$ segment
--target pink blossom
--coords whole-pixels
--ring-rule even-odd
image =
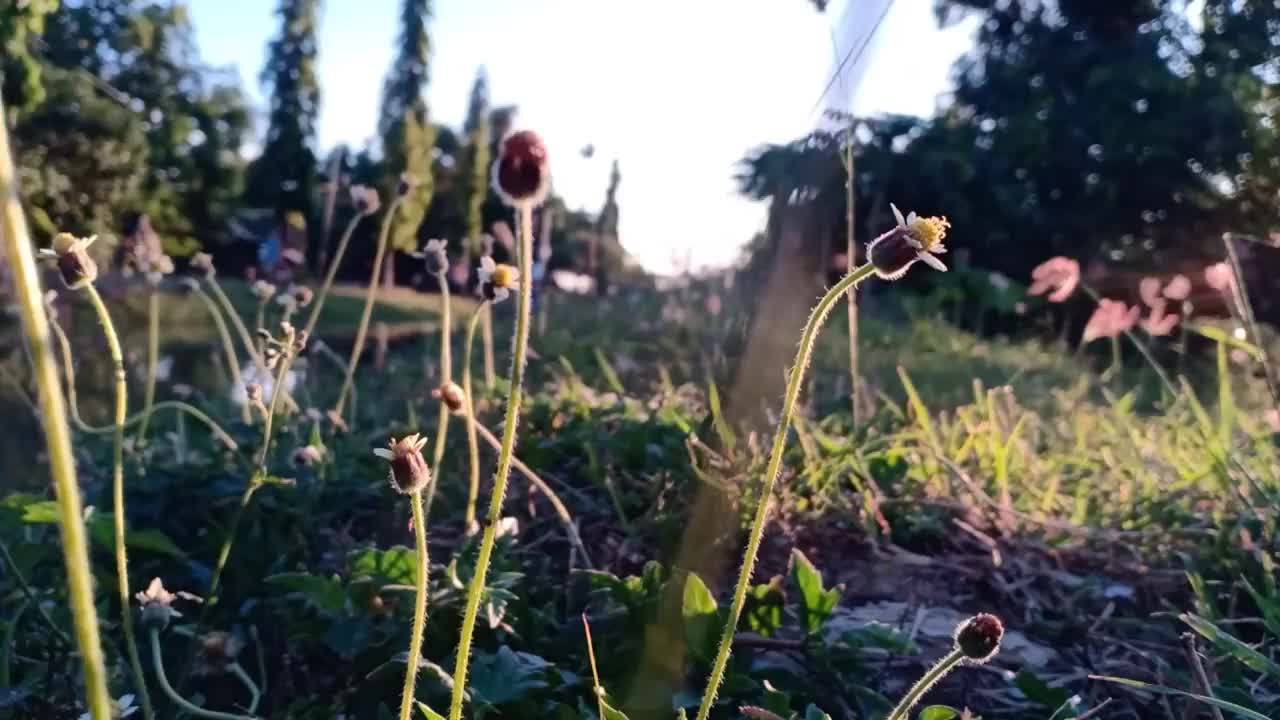
[[[1164,299],[1157,296],[1151,306],[1151,313],[1140,322],[1142,327],[1150,336],[1168,336],[1181,320],[1177,313],[1166,313],[1166,307],[1167,303]]]
[[[1177,302],[1185,301],[1189,297],[1192,288],[1190,280],[1184,274],[1176,274],[1165,287],[1163,291],[1164,298]]]
[[[1140,282],[1139,289],[1139,294],[1143,302],[1148,306],[1154,308],[1156,304],[1162,302],[1161,297],[1161,280],[1155,277],[1148,276],[1143,278]]]
[[[1099,338],[1110,337],[1115,337],[1132,329],[1137,323],[1141,312],[1139,306],[1129,307],[1123,302],[1104,298],[1100,300],[1097,307],[1087,323],[1083,333],[1082,342],[1087,343]]]
[[[1264,418],[1266,422],[1275,433],[1280,433],[1280,410],[1275,409],[1271,409],[1264,414]]]
[[[1223,293],[1227,293],[1231,291],[1235,284],[1234,274],[1230,266],[1224,262],[1219,262],[1210,265],[1205,268],[1204,273],[1206,282],[1209,286],[1218,291]]]
[[[1049,292],[1047,299],[1051,302],[1059,303],[1067,300],[1078,286],[1080,278],[1080,266],[1076,260],[1060,256],[1049,259],[1036,267],[1032,273],[1032,283],[1028,290],[1028,294],[1038,296]]]

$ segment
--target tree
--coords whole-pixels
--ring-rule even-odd
[[[621,177],[618,161],[614,160],[611,167],[610,177],[604,204],[597,219],[596,228],[589,250],[588,266],[595,277],[597,293],[603,295],[608,291],[608,279],[621,257],[618,241],[618,229],[619,213],[616,196]],[[606,256],[602,262],[601,258],[602,253]]]
[[[483,212],[486,199],[490,190],[489,181],[491,158],[490,154],[492,138],[490,128],[488,87],[485,70],[481,68],[477,73],[471,92],[464,128],[467,143],[461,173],[467,181],[464,187],[466,192],[466,244],[468,255],[478,255],[480,251],[480,241],[485,231]]]
[[[27,0],[27,2],[5,3],[0,9],[0,91],[4,106],[15,114],[33,107],[44,99],[44,91],[41,79],[41,67],[36,57],[31,53],[29,45],[43,31],[45,16],[57,9],[58,0]]]
[[[249,169],[246,196],[251,203],[273,208],[282,216],[291,211],[309,214],[316,171],[316,159],[312,148],[315,137],[315,125],[320,103],[320,92],[316,73],[318,8],[318,0],[280,0],[277,12],[281,25],[279,33],[268,45],[267,59],[260,75],[261,82],[270,95],[269,122],[262,153]]]
[[[393,189],[402,173],[409,175],[416,184],[402,205],[391,239],[392,249],[408,252],[418,248],[418,232],[430,206],[434,191],[433,162],[432,152],[436,142],[436,128],[430,123],[424,91],[427,82],[430,50],[427,22],[431,13],[429,0],[403,0],[400,19],[401,23],[397,54],[384,82],[381,113],[378,127],[383,142],[384,170],[388,174],[387,189]],[[388,263],[387,282],[394,277],[391,271],[392,264]]]

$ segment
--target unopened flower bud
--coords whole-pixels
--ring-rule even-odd
[[[253,295],[261,302],[265,302],[271,299],[276,293],[277,289],[275,285],[269,282],[262,280],[258,280],[253,283],[252,288]]]
[[[460,412],[465,406],[465,394],[462,388],[454,382],[448,382],[432,390],[432,397],[441,401],[453,412]]]
[[[353,185],[350,190],[351,197],[353,206],[357,212],[363,215],[370,215],[377,212],[380,206],[380,199],[376,189],[362,185]]]
[[[306,307],[311,303],[314,298],[314,293],[309,287],[298,285],[290,287],[289,294],[300,308]]]
[[[439,239],[430,239],[422,250],[414,255],[423,260],[427,272],[436,275],[446,273],[449,267],[449,261],[446,249],[446,241]]]
[[[233,634],[221,631],[212,631],[200,637],[198,641],[198,652],[194,673],[201,676],[216,675],[227,671],[230,666],[236,662],[236,657],[245,644]]]
[[[956,646],[970,662],[979,664],[987,662],[998,652],[1004,632],[1003,625],[999,618],[992,614],[982,613],[965,620],[957,627],[954,638]]]
[[[402,494],[410,494],[419,492],[429,483],[431,475],[430,469],[421,451],[428,440],[418,434],[412,434],[397,441],[393,438],[388,447],[375,449],[374,453],[390,463],[389,477],[392,487]]]
[[[292,455],[292,461],[295,466],[302,467],[310,467],[319,464],[323,459],[324,454],[322,449],[314,445],[308,445],[297,448]]]
[[[87,248],[96,240],[96,236],[85,238],[79,238],[64,232],[56,235],[53,240],[51,249],[41,250],[41,255],[54,259],[64,284],[70,289],[78,289],[94,282],[98,275],[98,268],[95,261],[87,254]]]
[[[216,272],[212,256],[208,253],[200,252],[195,254],[190,262],[190,267],[202,273],[207,277],[213,277]]]
[[[500,153],[493,167],[493,185],[504,201],[510,205],[525,203],[539,204],[545,198],[549,183],[548,151],[542,140],[535,132],[526,130],[513,133],[503,140]]]
[[[402,173],[399,180],[396,190],[397,197],[404,198],[414,189],[419,185],[418,180],[408,173]]]

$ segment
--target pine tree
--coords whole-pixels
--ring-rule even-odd
[[[465,189],[467,214],[467,246],[470,253],[479,254],[481,238],[484,232],[483,209],[489,190],[489,177],[491,132],[487,80],[486,72],[481,68],[478,72],[472,88],[464,129],[467,139],[462,177],[467,178]]]
[[[427,25],[431,12],[429,0],[403,0],[398,52],[384,82],[379,128],[382,141],[388,189],[394,188],[401,174],[409,174],[417,184],[403,203],[391,239],[393,249],[407,252],[417,250],[419,229],[430,205],[434,189],[432,166],[432,151],[435,145],[436,129],[430,122],[425,96],[430,48]]]
[[[320,93],[316,71],[319,0],[281,0],[277,10],[281,25],[280,33],[269,43],[267,60],[260,75],[260,81],[270,94],[269,124],[262,154],[250,170],[246,194],[252,203],[277,209],[281,214],[299,210],[305,215],[310,208],[316,168],[316,161],[312,147],[320,101]]]

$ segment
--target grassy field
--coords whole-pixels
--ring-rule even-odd
[[[1273,717],[1280,709],[1280,603],[1274,561],[1280,469],[1261,382],[1211,346],[1186,362],[1191,382],[1173,395],[1138,360],[1103,379],[1102,357],[1033,340],[976,337],[934,318],[885,304],[863,318],[860,422],[852,424],[842,309],[823,334],[804,392],[728,675],[713,717],[737,719],[748,705],[808,719],[810,704],[837,718],[882,718],[910,683],[949,648],[956,622],[980,610],[1002,616],[1009,631],[995,661],[951,674],[921,705],[966,708],[988,718],[1209,717],[1207,704],[1090,677],[1117,676],[1206,695],[1185,650],[1190,632],[1216,703],[1237,705],[1236,717]],[[635,288],[606,299],[551,296],[536,307],[530,371],[513,476],[481,614],[469,691],[473,718],[588,718],[597,714],[581,618],[590,616],[601,686],[628,718],[672,718],[677,708],[695,709],[740,557],[742,534],[755,508],[796,329],[774,330],[729,302],[719,314],[705,311],[714,283],[662,292]],[[245,642],[238,661],[263,693],[257,715],[284,718],[385,718],[399,703],[416,577],[406,501],[387,487],[386,466],[370,449],[415,430],[435,440],[440,298],[398,290],[380,300],[375,318],[401,329],[381,365],[365,360],[345,432],[325,420],[343,378],[337,364],[308,356],[295,393],[301,412],[280,418],[267,464],[271,477],[240,516],[250,463],[261,443],[261,423],[244,424],[210,375],[196,396],[239,445],[234,451],[182,416],[162,416],[126,459],[132,587],[161,576],[167,587],[206,594],[225,537],[236,535],[214,604],[186,606],[166,633],[161,659],[199,705],[244,711],[246,690],[231,672],[185,675],[193,634],[223,629]],[[15,578],[21,575],[56,627],[67,627],[47,486],[31,481],[0,502],[0,534],[11,557],[0,580],[0,608],[27,610],[4,622],[4,704],[23,718],[75,716],[75,669]],[[466,584],[475,567],[478,538],[466,532],[469,456],[461,421],[453,417],[429,520],[432,564],[420,701],[444,708]],[[476,417],[499,434],[512,309],[507,302],[494,313],[499,379],[489,388],[475,361]],[[114,691],[130,688],[113,622],[109,527],[91,522]],[[217,349],[204,307],[176,297],[163,304],[164,345]],[[76,443],[86,502],[109,513],[110,436],[79,434]],[[359,319],[361,290],[340,287],[326,309],[317,335],[344,349]],[[137,296],[113,303],[137,362],[145,305]],[[91,317],[76,310],[75,356],[98,354]],[[472,300],[454,304],[454,373]],[[532,474],[562,501],[583,544],[578,546]],[[84,371],[80,394],[106,396],[106,376]],[[494,465],[494,449],[481,440],[482,505]],[[227,288],[247,323],[255,310],[246,288]],[[296,466],[290,458],[310,444],[323,460]],[[159,389],[162,400],[188,379],[176,371]],[[30,458],[32,479],[46,472]]]

